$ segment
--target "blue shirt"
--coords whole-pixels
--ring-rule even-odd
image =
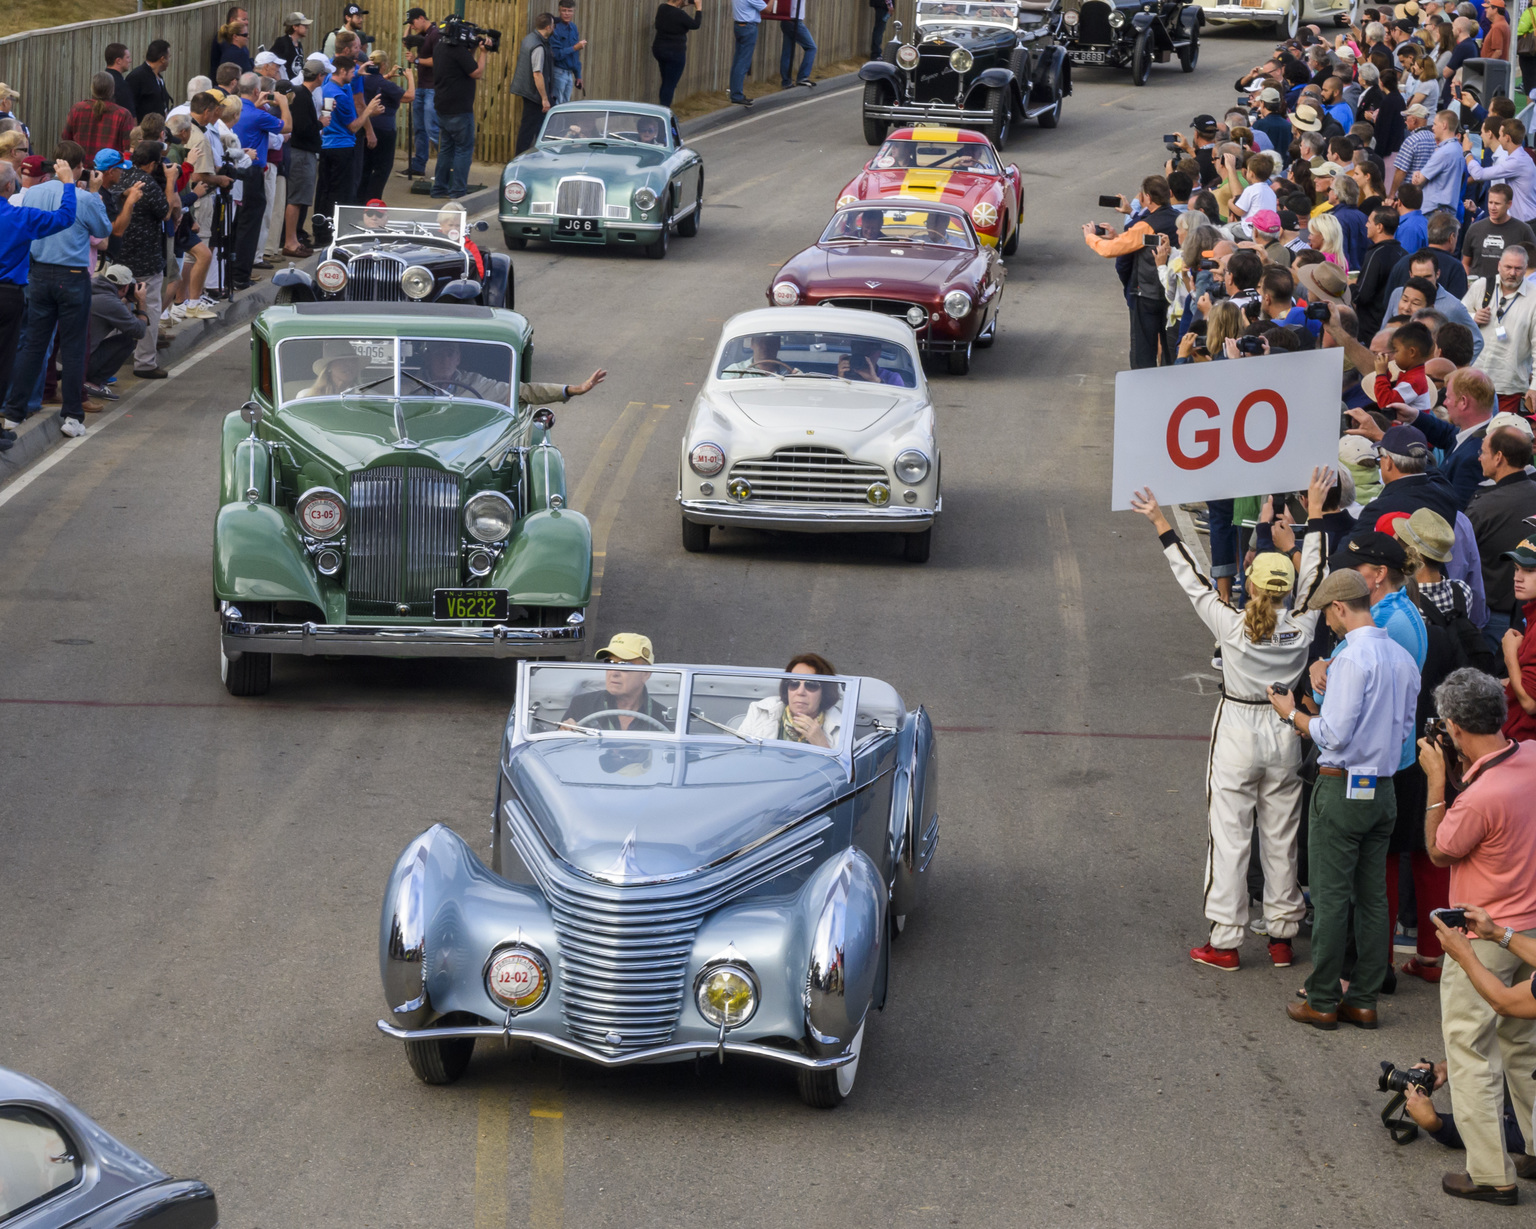
[[[1422,617],[1407,595],[1406,590],[1396,590],[1373,605],[1371,610],[1373,621],[1413,657],[1416,665],[1421,672],[1427,651],[1427,628]],[[1402,750],[1397,771],[1407,767],[1415,760],[1417,751],[1415,733],[1411,727]]]
[[[580,55],[574,48],[574,44],[580,41],[579,29],[574,22],[565,22],[557,19],[548,44],[554,67],[569,71],[579,78],[582,74]]]
[[[1411,656],[1382,628],[1371,626],[1351,629],[1329,666],[1321,713],[1310,722],[1309,732],[1319,749],[1320,765],[1389,778],[1398,770],[1405,742],[1411,739],[1421,675]],[[1385,781],[1376,788],[1391,788]]]
[[[76,191],[70,186],[75,201],[75,219],[69,227],[32,242],[30,252],[32,259],[37,262],[83,268],[89,265],[89,242],[91,238],[107,238],[111,232],[111,223],[100,197],[88,192]],[[66,187],[54,179],[28,189],[25,208],[47,212],[57,209],[63,201]]]
[[[1463,152],[1456,139],[1448,139],[1437,144],[1422,170],[1424,178],[1422,212],[1429,213],[1438,208],[1446,208],[1459,213],[1461,207],[1461,185],[1465,169]]]
[[[1347,133],[1355,121],[1353,112],[1349,105],[1341,100],[1341,101],[1325,108],[1327,114],[1336,120]]]
[[[61,202],[51,211],[29,206],[12,206],[7,198],[0,197],[0,282],[27,285],[31,242],[57,233],[73,225],[76,213],[76,192],[73,184],[66,186]]]
[[[249,98],[241,98],[242,108],[240,118],[233,124],[233,129],[243,148],[255,150],[254,165],[265,168],[268,161],[268,134],[281,133],[283,126],[282,120],[268,113],[252,103]]]
[[[737,22],[756,24],[761,23],[761,13],[767,6],[768,0],[732,0],[733,20]]]
[[[332,79],[328,79],[321,91],[321,108],[323,113],[324,99],[334,100],[329,124],[322,131],[322,149],[350,149],[356,145],[356,135],[347,127],[357,120],[357,111],[354,103],[351,85],[339,85]]]
[[[1427,220],[1421,211],[1411,211],[1400,215],[1398,228],[1394,236],[1405,252],[1411,254],[1427,246]]]

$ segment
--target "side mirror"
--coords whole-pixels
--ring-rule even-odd
[[[479,232],[484,232],[488,230],[489,226],[487,222],[482,220],[475,224],[475,230]]]
[[[533,423],[548,432],[554,426],[555,416],[551,409],[544,407],[535,411],[532,417]]]
[[[254,430],[262,419],[263,415],[263,410],[260,404],[252,399],[242,405],[240,412],[243,421],[250,425]]]

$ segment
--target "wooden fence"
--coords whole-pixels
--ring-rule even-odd
[[[137,64],[151,39],[166,38],[173,50],[166,84],[177,101],[185,101],[186,81],[207,71],[208,51],[231,0],[204,1],[112,19],[32,31],[0,40],[0,78],[23,96],[16,109],[32,130],[37,152],[46,154],[74,102],[89,97],[90,76],[104,67],[103,51],[109,43],[122,42]],[[577,23],[589,44],[583,55],[586,97],[655,100],[659,87],[659,71],[650,53],[656,0],[578,0]],[[538,12],[555,9],[555,0],[465,0],[465,18],[503,32],[502,50],[490,59],[477,98],[477,159],[494,163],[510,159],[519,117],[519,104],[508,92],[519,43]],[[726,90],[735,49],[729,0],[708,0],[702,27],[689,36],[688,63],[677,96]],[[807,0],[807,24],[819,46],[818,60],[824,63],[863,59],[867,53],[873,14],[867,0]],[[319,49],[327,32],[339,25],[344,0],[241,0],[251,15],[251,49],[270,44],[282,33],[281,18],[297,5],[315,18],[306,49]],[[399,56],[403,12],[419,0],[370,0],[368,30],[377,36],[376,46]],[[776,82],[781,49],[780,23],[764,22],[749,79],[760,82]],[[452,12],[450,0],[436,0],[426,8],[436,17]],[[897,17],[910,23],[913,0],[897,0]]]

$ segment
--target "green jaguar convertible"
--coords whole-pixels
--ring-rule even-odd
[[[506,165],[501,181],[500,220],[508,247],[520,251],[532,237],[562,244],[635,245],[657,260],[666,257],[671,231],[688,238],[698,233],[704,200],[704,169],[700,154],[684,145],[673,114],[665,107],[641,103],[587,101],[550,108],[535,146]]]
[[[223,681],[232,695],[263,695],[270,685],[272,654],[481,657],[577,657],[581,651],[593,572],[588,520],[567,507],[563,459],[549,439],[554,414],[538,404],[561,397],[560,388],[526,383],[533,333],[525,318],[509,311],[465,304],[419,304],[402,314],[399,305],[344,302],[285,305],[264,311],[252,328],[252,398],[224,420],[220,501],[214,536],[213,595],[220,622]]]

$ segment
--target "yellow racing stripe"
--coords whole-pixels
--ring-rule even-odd
[[[954,175],[951,170],[920,168],[913,168],[906,172],[899,190],[900,195],[939,200],[943,198],[944,190]]]

